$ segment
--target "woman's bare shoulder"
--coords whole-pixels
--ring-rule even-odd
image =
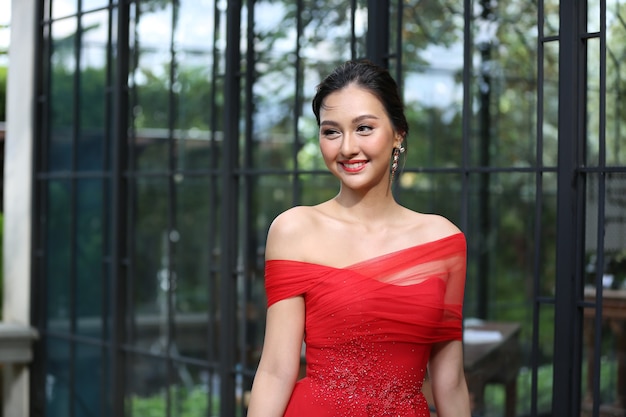
[[[461,231],[455,224],[445,217],[441,215],[435,214],[420,213],[409,210],[408,216],[410,227],[415,232],[414,236],[422,243],[442,239],[461,232]]]
[[[308,250],[307,244],[308,238],[315,229],[318,222],[319,215],[314,207],[306,206],[296,206],[278,215],[273,221],[269,227],[266,246],[266,259],[280,259],[303,260],[304,253]]]
[[[279,214],[272,222],[269,229],[269,233],[281,236],[291,237],[296,236],[308,231],[307,229],[313,226],[318,220],[319,214],[315,207],[309,206],[295,206]]]

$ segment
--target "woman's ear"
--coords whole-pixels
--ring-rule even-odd
[[[395,135],[394,148],[400,148],[404,139],[404,135],[401,133],[400,132],[396,132]]]

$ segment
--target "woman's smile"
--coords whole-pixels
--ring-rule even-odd
[[[365,167],[368,162],[367,160],[351,160],[347,161],[343,161],[339,162],[339,163],[344,170],[345,171],[349,173],[356,173],[361,171]]]

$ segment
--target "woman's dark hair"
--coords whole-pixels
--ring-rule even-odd
[[[347,61],[336,68],[318,85],[312,102],[312,106],[318,125],[320,124],[320,112],[325,98],[329,95],[344,88],[353,83],[367,90],[376,96],[382,103],[396,131],[404,137],[408,134],[408,125],[404,111],[404,105],[396,83],[387,70],[367,60]]]

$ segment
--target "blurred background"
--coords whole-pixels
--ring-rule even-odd
[[[626,83],[626,5],[617,0],[577,2],[502,0],[261,0],[235,1],[213,0],[1,0],[0,7],[0,139],[3,147],[4,287],[2,319],[34,332],[0,334],[0,339],[24,342],[32,355],[21,361],[2,360],[5,417],[242,416],[262,345],[264,326],[264,242],[269,224],[277,214],[294,205],[318,203],[335,195],[339,184],[326,170],[317,146],[317,126],[309,105],[316,85],[337,63],[364,56],[388,67],[401,86],[410,126],[405,164],[394,191],[401,203],[415,210],[443,214],[465,231],[468,243],[465,364],[475,416],[625,416],[626,383]]]

